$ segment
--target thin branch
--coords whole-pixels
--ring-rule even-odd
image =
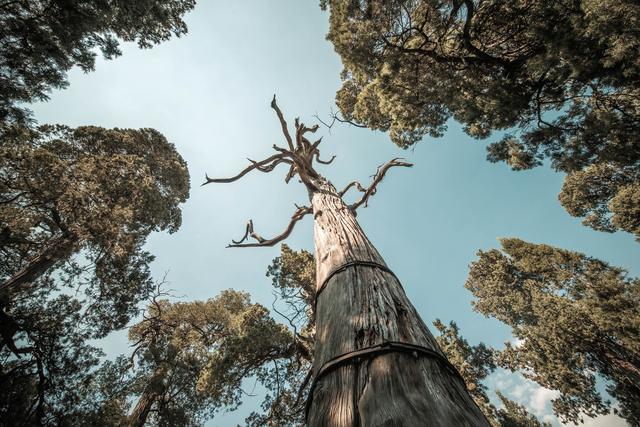
[[[287,124],[281,111],[277,105],[276,100],[276,95],[274,94],[273,98],[270,105],[275,111],[281,124],[282,130],[290,150],[293,151],[295,150],[292,140],[287,127]]]
[[[227,178],[211,178],[207,175],[205,175],[206,181],[201,185],[203,186],[210,183],[228,183],[233,182],[241,178],[248,173],[255,169],[264,172],[270,172],[276,166],[281,163],[292,163],[287,159],[285,159],[283,154],[276,154],[258,162],[250,160],[252,164],[233,177]]]
[[[255,247],[272,246],[280,242],[288,237],[294,229],[296,223],[306,215],[312,212],[311,208],[306,206],[302,206],[297,208],[296,212],[292,215],[290,223],[284,231],[279,235],[271,239],[265,239],[259,235],[254,230],[252,220],[249,220],[243,238],[238,241],[232,240],[233,244],[226,245],[229,247]],[[254,239],[259,243],[243,243],[250,237]]]
[[[313,371],[313,369],[309,369],[309,370],[302,382],[298,390],[293,406],[296,407],[300,401],[301,398],[311,378]]]
[[[377,185],[383,180],[386,173],[390,168],[395,167],[412,167],[413,163],[409,163],[399,158],[395,158],[385,164],[380,166],[377,171],[370,186],[366,190],[363,195],[361,199],[350,206],[350,209],[355,210],[364,204],[366,208],[369,199],[376,191]]]
[[[318,163],[324,164],[326,165],[331,164],[336,157],[335,155],[332,156],[330,160],[326,161],[320,159],[319,155],[320,155],[318,150],[316,150],[315,153],[315,158]]]
[[[358,181],[352,181],[341,191],[337,194],[341,197],[343,197],[348,191],[350,189],[355,186],[358,191],[365,193],[368,190],[362,186]]]
[[[331,120],[330,124],[327,123],[320,118],[318,114],[315,114],[314,117],[322,124],[330,130],[331,130],[336,122],[349,124],[356,127],[361,128],[367,128],[367,125],[360,124],[344,118],[342,118],[336,113],[332,110],[330,113]]]

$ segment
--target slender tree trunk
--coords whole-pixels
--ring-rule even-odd
[[[468,393],[462,380],[454,374],[442,360],[417,352],[413,353],[390,351],[356,359],[329,371],[318,380],[311,394],[307,421],[309,426],[447,426],[489,426],[488,422]],[[443,356],[435,340],[408,299],[396,277],[387,271],[370,266],[356,265],[345,269],[331,276],[318,298],[316,310],[316,341],[314,355],[314,375],[318,373],[325,363],[343,354],[390,341],[401,342],[425,347]],[[359,226],[352,211],[344,203],[331,183],[320,177],[314,184],[317,188],[310,191],[314,217],[314,232],[317,272],[317,291],[332,271],[349,262],[362,261],[385,265],[383,259]]]
[[[40,253],[31,259],[26,265],[7,280],[0,285],[0,297],[13,292],[21,285],[31,282],[43,274],[56,263],[72,254],[79,240],[73,235],[64,234],[51,240]]]
[[[153,405],[158,397],[156,393],[145,390],[138,400],[132,412],[129,417],[128,427],[143,427],[151,410]]]
[[[163,382],[167,371],[162,367],[156,369],[138,400],[129,417],[128,422],[128,427],[143,427],[154,404],[163,393],[165,387]]]

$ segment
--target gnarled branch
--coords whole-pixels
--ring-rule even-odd
[[[350,189],[354,187],[359,191],[364,193],[368,190],[362,186],[358,181],[352,181],[341,191],[337,194],[341,197],[343,197],[348,191]]]
[[[289,133],[288,129],[287,124],[281,111],[277,105],[276,100],[276,95],[274,94],[273,98],[270,105],[275,111],[279,120],[281,124],[282,130],[290,150],[293,151],[295,150],[292,139]]]
[[[249,220],[246,227],[244,236],[238,241],[232,240],[232,244],[227,245],[227,247],[255,247],[272,246],[284,240],[290,235],[294,228],[296,223],[306,215],[312,212],[312,208],[305,206],[301,206],[296,208],[296,212],[292,215],[291,220],[286,229],[279,235],[271,239],[265,239],[256,233],[254,229],[252,220]],[[259,243],[243,243],[250,237],[254,239]]]
[[[270,172],[280,163],[292,164],[291,160],[287,159],[284,153],[273,155],[261,161],[257,162],[250,159],[249,160],[252,164],[247,167],[235,176],[228,178],[211,178],[205,173],[205,182],[201,185],[203,186],[210,183],[228,183],[236,181],[253,170],[257,170],[263,172]]]
[[[330,160],[326,161],[320,159],[320,155],[318,150],[316,150],[314,154],[315,154],[315,158],[318,163],[324,164],[326,165],[331,164],[336,157],[335,155],[332,156]]]
[[[380,166],[377,171],[370,186],[365,190],[363,195],[361,199],[350,206],[350,209],[355,210],[364,204],[366,208],[369,199],[376,191],[377,185],[383,180],[386,173],[390,168],[398,166],[399,167],[412,167],[413,163],[409,163],[399,158],[395,158],[385,164]],[[344,190],[343,191],[348,190],[349,186]]]

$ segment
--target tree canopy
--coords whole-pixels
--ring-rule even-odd
[[[596,373],[609,382],[606,390],[621,404],[616,412],[634,426],[639,425],[640,415],[640,349],[638,341],[640,334],[640,280],[626,276],[626,271],[580,253],[511,238],[501,240],[502,250],[479,251],[479,260],[472,263],[466,286],[477,298],[473,305],[477,311],[500,320],[512,328],[512,334],[519,340],[517,345],[508,344],[499,357],[499,364],[510,369],[521,371],[523,375],[550,389],[558,390],[561,394],[553,403],[554,412],[563,420],[577,422],[583,415],[592,416],[608,412],[609,403],[604,400],[596,388]]]
[[[410,147],[425,135],[442,136],[451,117],[464,125],[464,130],[475,138],[487,138],[496,130],[509,130],[507,135],[488,146],[488,160],[505,161],[515,170],[533,168],[547,159],[556,170],[570,174],[560,199],[571,215],[586,216],[585,224],[607,231],[622,229],[638,235],[637,171],[640,165],[640,146],[637,139],[640,128],[640,107],[638,85],[640,78],[638,23],[640,19],[640,5],[632,0],[582,1],[564,0],[550,2],[527,0],[505,2],[468,0],[421,0],[373,1],[325,0],[320,3],[330,9],[330,29],[327,36],[343,61],[342,86],[335,97],[345,120],[390,133],[391,139],[401,147]],[[605,172],[608,183],[605,190],[594,181]]]
[[[453,321],[446,325],[436,318],[434,325],[441,334],[435,338],[450,362],[456,367],[464,379],[468,389],[474,400],[486,416],[492,426],[499,427],[550,427],[550,423],[542,423],[533,415],[528,412],[524,406],[507,398],[497,389],[496,393],[504,407],[498,408],[490,402],[486,387],[483,383],[487,376],[494,372],[496,368],[495,358],[497,352],[481,343],[472,347],[460,334],[458,326]]]
[[[0,252],[0,379],[4,391],[0,408],[2,415],[17,414],[27,423],[59,424],[59,420],[80,398],[80,390],[87,373],[96,367],[102,353],[88,344],[89,339],[103,337],[112,330],[123,327],[138,310],[138,303],[147,298],[154,288],[148,265],[154,258],[142,248],[149,233],[156,230],[176,231],[182,221],[179,206],[189,195],[189,179],[185,162],[165,138],[155,130],[107,129],[92,127],[41,126],[37,128],[9,127],[0,146]]]
[[[77,0],[18,0],[3,2],[0,6],[0,95],[0,124],[23,121],[29,115],[21,104],[48,99],[48,93],[53,89],[60,89],[67,86],[67,72],[76,65],[86,72],[93,70],[98,50],[107,60],[121,55],[119,45],[121,41],[137,43],[139,47],[146,48],[167,40],[173,35],[180,36],[188,31],[182,17],[195,6],[195,0],[138,0],[133,2],[126,0],[98,0],[89,2]]]

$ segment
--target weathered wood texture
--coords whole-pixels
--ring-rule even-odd
[[[443,362],[434,358],[405,353],[388,353],[337,368],[321,378],[315,387],[308,415],[308,425],[313,427],[326,426],[489,426],[488,422],[469,395],[462,380],[449,371]],[[329,360],[345,353],[389,341],[399,341],[423,346],[442,354],[434,338],[407,297],[398,280],[391,274],[380,269],[364,266],[354,266],[334,275],[319,296],[316,315],[316,336],[314,374]],[[357,222],[354,213],[342,200],[333,186],[326,180],[319,178],[310,194],[313,210],[318,288],[333,270],[350,261],[368,261],[386,265],[378,252],[367,238]]]
[[[158,398],[158,394],[154,392],[149,390],[145,390],[138,400],[129,417],[128,423],[128,427],[143,427],[146,423],[147,419],[152,408]]]

